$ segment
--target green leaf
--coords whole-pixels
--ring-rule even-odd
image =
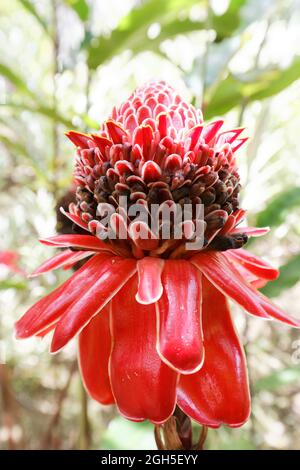
[[[0,106],[5,107],[9,109],[21,111],[27,111],[35,114],[39,114],[49,118],[57,122],[62,124],[68,128],[76,128],[69,119],[62,116],[57,111],[50,107],[45,106],[38,103],[34,104],[22,103],[22,104],[7,102],[9,103],[0,104]]]
[[[93,69],[109,59],[125,50],[131,50],[134,54],[144,50],[150,50],[157,51],[162,41],[176,36],[180,34],[185,34],[207,28],[208,26],[207,22],[191,21],[188,16],[181,13],[188,13],[190,8],[195,4],[202,3],[205,7],[205,2],[197,0],[148,0],[135,8],[126,16],[122,19],[116,29],[112,32],[110,37],[105,37],[101,36],[95,39],[89,44],[88,51],[88,61],[89,67]],[[240,11],[246,0],[231,0],[227,10],[223,15],[218,16],[212,13],[209,17],[210,28],[215,28],[217,33],[217,42],[232,35],[235,30],[240,26]],[[148,38],[147,33],[149,28],[153,23],[157,23],[161,26],[161,31],[155,39]]]
[[[291,258],[287,263],[280,267],[280,276],[274,281],[270,282],[263,288],[261,290],[262,293],[269,297],[275,297],[285,290],[294,286],[298,282],[300,281],[300,253]]]
[[[254,90],[253,97],[254,100],[259,100],[270,97],[280,92],[292,84],[296,80],[300,79],[300,57],[296,57],[293,62],[288,68],[283,70],[279,70],[272,75],[268,81],[269,82],[264,84],[260,89]]]
[[[68,6],[72,8],[77,14],[82,21],[87,21],[89,17],[89,6],[86,0],[65,0]]]
[[[47,34],[49,34],[49,31],[45,20],[40,16],[35,7],[33,3],[29,0],[19,0],[19,1],[22,5],[37,21]]]
[[[260,73],[255,77],[251,74],[237,77],[232,74],[228,74],[227,78],[212,86],[207,92],[205,100],[205,118],[210,119],[217,115],[222,115],[243,102],[250,102],[267,98],[277,94],[293,83],[296,80],[300,78],[300,57],[296,57],[291,65],[285,69],[280,69],[266,70]]]
[[[273,391],[285,385],[288,385],[296,383],[300,380],[300,370],[299,366],[282,369],[262,378],[262,379],[258,380],[254,385],[254,390],[259,391],[266,390]]]
[[[219,16],[215,15],[212,15],[211,20],[211,24],[212,28],[216,30],[217,36],[216,41],[219,42],[224,39],[231,36],[234,31],[240,26],[241,17],[240,12],[242,7],[246,4],[246,0],[231,0],[227,9],[225,13]]]
[[[300,206],[300,187],[292,187],[292,188],[282,192],[274,196],[271,201],[264,210],[257,215],[256,222],[257,226],[277,226],[284,222],[286,217],[294,207]]]
[[[128,49],[136,52],[144,49],[147,50],[152,47],[154,43],[151,46],[151,41],[147,36],[147,32],[149,28],[153,23],[158,22],[161,26],[163,32],[164,26],[178,20],[178,14],[183,11],[188,11],[190,7],[198,3],[199,5],[199,0],[148,0],[135,8],[126,16],[120,22],[117,28],[114,30],[109,38],[101,36],[97,38],[93,41],[88,54],[88,61],[89,67],[93,69],[104,62],[123,51]],[[193,26],[198,29],[199,25],[195,22]],[[189,22],[189,29],[190,27],[193,22]],[[162,37],[166,38],[163,33]]]
[[[10,288],[14,289],[21,290],[25,289],[27,285],[26,282],[22,281],[18,281],[11,279],[7,279],[9,280],[4,280],[0,281],[0,290],[10,289]]]

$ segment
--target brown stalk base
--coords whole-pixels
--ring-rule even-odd
[[[182,412],[177,406],[172,416],[162,425],[156,425],[154,432],[157,448],[160,450],[203,450],[208,430],[207,426],[202,426],[201,432],[197,442],[193,444],[192,426],[190,418]]]

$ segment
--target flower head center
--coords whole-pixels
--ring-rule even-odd
[[[233,231],[240,215],[238,198],[240,189],[239,178],[234,153],[245,140],[238,138],[243,129],[221,132],[223,121],[219,120],[207,125],[203,123],[201,112],[182,100],[172,88],[163,82],[156,82],[140,88],[118,109],[114,109],[110,119],[104,123],[99,134],[80,134],[72,131],[67,134],[78,148],[75,171],[77,205],[70,205],[70,210],[81,218],[90,232],[100,237],[113,239],[114,244],[126,244],[133,256],[141,257],[149,254],[153,256],[174,257],[189,256],[185,243],[197,236],[188,227],[195,227],[200,221],[197,207],[202,206],[201,218],[203,239],[201,249],[223,250],[241,247],[248,240],[245,235]],[[165,207],[176,208],[176,214],[188,207],[189,216],[180,222],[183,228],[181,239],[175,236],[178,232],[173,213],[167,222],[162,216]],[[143,219],[143,231],[131,229],[136,220],[130,213],[137,205],[150,215]],[[114,237],[108,237],[108,228],[103,221],[107,207],[112,207],[114,214],[109,221]],[[154,208],[158,209],[158,228],[154,234],[152,228]],[[129,212],[124,213],[124,201]],[[166,232],[166,221],[170,229]]]

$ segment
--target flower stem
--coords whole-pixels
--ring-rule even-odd
[[[56,114],[57,108],[57,76],[59,72],[59,65],[58,61],[59,49],[59,41],[58,24],[57,9],[58,7],[57,0],[52,0],[52,39],[53,61],[53,70],[52,77],[53,87],[52,102],[53,110]],[[52,160],[51,164],[52,176],[52,182],[53,194],[56,199],[57,197],[58,187],[57,182],[58,172],[60,164],[59,161],[59,143],[58,124],[54,118],[52,126]]]
[[[154,431],[157,448],[160,450],[203,450],[208,430],[207,426],[202,426],[201,432],[197,442],[193,444],[193,433],[191,419],[177,406],[172,416],[162,425],[156,425]]]

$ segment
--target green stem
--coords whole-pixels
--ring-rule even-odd
[[[58,110],[57,93],[57,78],[59,71],[58,57],[59,53],[59,47],[58,20],[57,11],[58,5],[57,0],[52,0],[52,50],[53,58],[52,79],[53,89],[52,98],[53,110],[56,114]],[[59,131],[57,122],[53,119],[52,130],[52,150],[51,173],[52,190],[55,200],[57,199],[58,195],[58,172],[60,167],[59,154],[60,149],[59,146]]]

